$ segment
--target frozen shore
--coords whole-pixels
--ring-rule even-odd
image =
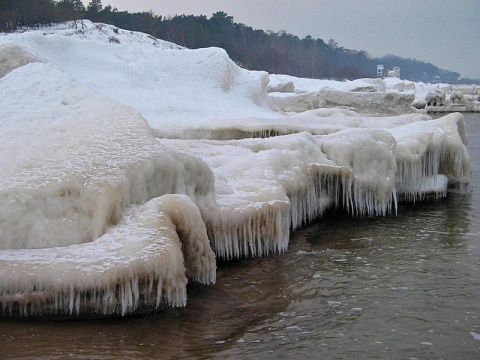
[[[66,24],[26,33],[0,34],[0,103],[0,313],[6,316],[73,317],[120,316],[172,306],[186,306],[186,282],[215,283],[216,258],[229,259],[284,253],[291,233],[331,209],[339,208],[356,216],[383,216],[397,211],[397,201],[420,201],[429,196],[444,197],[448,191],[466,192],[471,178],[464,117],[457,112],[435,120],[411,106],[416,98],[425,98],[429,86],[393,79],[363,79],[349,82],[303,79],[244,70],[231,61],[224,50],[214,48],[191,50],[137,33],[88,22],[85,30],[74,30]]]

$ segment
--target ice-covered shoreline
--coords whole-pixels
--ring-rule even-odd
[[[397,200],[420,201],[426,196],[445,197],[449,188],[465,192],[471,177],[463,115],[456,113],[434,120],[410,107],[417,94],[415,84],[396,80],[366,79],[345,83],[295,79],[294,91],[287,95],[277,90],[291,87],[292,78],[241,69],[220,49],[189,50],[140,34],[89,22],[84,30],[60,27],[0,37],[0,90],[4,95],[0,100],[1,171],[0,186],[0,312],[7,316],[118,316],[170,306],[186,306],[186,279],[208,283],[215,282],[215,256],[224,259],[281,253],[287,249],[290,233],[333,208],[341,208],[355,216],[382,216],[396,211]]]

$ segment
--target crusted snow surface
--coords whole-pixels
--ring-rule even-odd
[[[141,34],[87,21],[76,29],[63,25],[41,30],[0,36],[0,199],[0,311],[7,316],[79,316],[122,315],[186,304],[186,279],[207,283],[215,282],[215,256],[226,259],[279,253],[287,250],[290,233],[335,207],[357,216],[385,215],[396,211],[398,200],[416,201],[428,196],[445,196],[448,190],[465,192],[471,177],[463,115],[454,114],[435,120],[421,113],[385,117],[359,115],[363,112],[379,115],[378,104],[369,95],[400,100],[405,113],[412,96],[412,85],[405,82],[364,79],[349,83],[295,79],[278,75],[277,89],[307,93],[306,102],[323,89],[339,101],[332,108],[298,107],[299,113],[281,114],[274,111],[273,95],[267,94],[268,73],[242,70],[220,48],[190,50]],[[359,101],[353,109],[340,103],[353,97]],[[294,84],[282,87],[282,80]]]

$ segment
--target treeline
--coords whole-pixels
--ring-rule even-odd
[[[48,26],[54,23],[69,21],[79,21],[87,16],[87,10],[81,0],[62,0],[58,1],[48,0],[0,0],[0,31],[9,32],[31,28],[38,28],[44,26]],[[97,2],[92,1],[90,8],[90,12],[92,12],[92,6]],[[99,0],[98,3],[101,9],[101,1]]]
[[[409,80],[429,82],[436,81],[454,83],[461,82],[466,83],[469,79],[459,79],[460,75],[456,72],[439,69],[432,64],[391,55],[381,58],[372,58],[367,52],[348,49],[339,46],[333,39],[327,42],[307,36],[301,39],[284,31],[276,32],[259,30],[243,24],[234,22],[232,17],[223,12],[218,12],[209,17],[204,16],[182,15],[163,17],[150,12],[131,13],[107,6],[103,6],[101,0],[93,0],[85,7],[80,0],[0,0],[0,30],[6,32],[48,25],[52,23],[73,20],[78,28],[82,19],[111,24],[120,28],[148,33],[158,38],[173,42],[189,48],[197,48],[214,46],[224,48],[232,59],[245,68],[253,70],[263,70],[271,73],[288,74],[300,77],[318,78],[351,79],[366,77],[375,77],[377,64],[383,64],[387,70],[397,66],[401,68],[401,77]]]

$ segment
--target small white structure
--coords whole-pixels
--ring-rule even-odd
[[[383,77],[383,75],[384,65],[382,64],[378,64],[377,67],[377,77]]]

